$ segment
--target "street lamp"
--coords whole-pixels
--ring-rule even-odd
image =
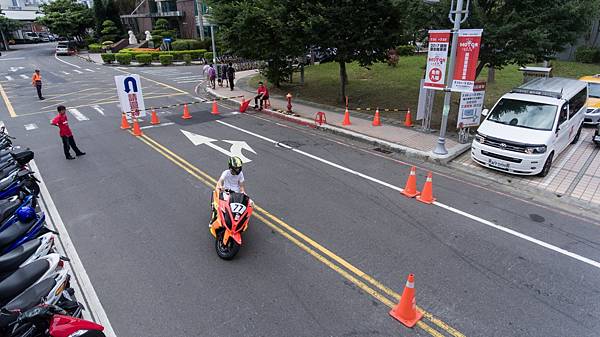
[[[452,91],[452,85],[451,85],[454,75],[455,58],[456,58],[458,42],[458,33],[460,29],[460,25],[468,18],[470,0],[466,0],[466,8],[464,0],[456,0],[452,0],[450,11],[448,15],[449,20],[454,24],[452,31],[452,45],[449,60],[449,67],[446,79],[444,103],[442,114],[442,121],[440,129],[440,134],[435,148],[433,151],[434,154],[443,155],[447,154],[448,152],[445,146],[445,140],[448,118],[450,110]],[[440,0],[422,0],[428,3],[436,3]]]

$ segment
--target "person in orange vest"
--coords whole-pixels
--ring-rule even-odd
[[[41,88],[42,90],[42,78],[39,69],[36,69],[32,77],[32,86],[34,86],[36,87],[38,96],[40,100],[44,100],[45,99],[42,95]]]

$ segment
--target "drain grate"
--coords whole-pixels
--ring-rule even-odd
[[[373,149],[373,150],[378,152],[386,154],[390,154],[394,152],[384,149],[383,149],[379,147],[376,148]]]

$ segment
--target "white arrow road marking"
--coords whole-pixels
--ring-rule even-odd
[[[73,71],[80,74],[83,73],[83,72],[79,70],[73,69]]]
[[[72,108],[73,109],[68,109],[68,110],[77,120],[81,121],[85,121],[89,120],[89,118],[82,114],[78,109]]]
[[[65,71],[61,71],[63,74],[68,75],[69,75],[69,73]]]
[[[179,130],[196,146],[201,145],[206,145],[230,157],[237,156],[241,159],[243,163],[248,163],[252,161],[243,155],[242,150],[245,149],[255,154],[257,153],[244,141],[235,141],[223,140],[232,145],[229,151],[214,144],[217,140],[207,137],[183,130]]]
[[[11,67],[10,66],[9,71],[14,72],[18,71],[22,69],[24,69],[24,67]]]
[[[28,79],[28,76],[23,74],[20,74],[20,77],[24,79]]]
[[[92,108],[99,112],[101,115],[105,116],[104,110],[98,105],[93,105]]]
[[[95,71],[87,68],[85,70],[89,72],[93,72]]]
[[[27,131],[30,131],[38,128],[38,126],[34,123],[30,124],[27,124],[24,126]]]
[[[5,77],[8,81],[12,81],[14,79],[10,76],[5,76]]]

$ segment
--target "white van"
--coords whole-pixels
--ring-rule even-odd
[[[554,159],[571,144],[578,142],[583,123],[588,95],[586,82],[563,78],[540,78],[527,83],[502,96],[490,111],[484,110],[485,119],[479,127],[471,148],[471,157],[475,162],[490,168],[518,175],[535,175],[546,176]]]

